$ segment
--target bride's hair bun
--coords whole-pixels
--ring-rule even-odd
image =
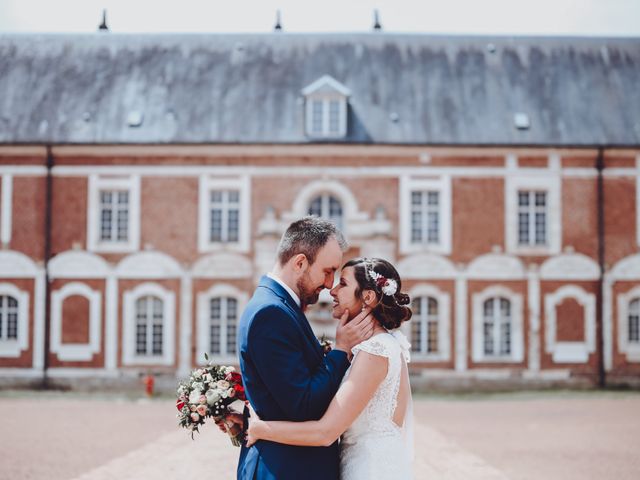
[[[372,311],[372,315],[379,321],[382,326],[389,330],[399,328],[402,323],[411,319],[412,313],[411,309],[405,305],[410,305],[410,297],[405,293],[401,292],[402,283],[398,273],[394,266],[386,260],[378,258],[357,258],[349,261],[342,268],[353,267],[358,288],[354,294],[359,297],[363,290],[373,290],[379,302]],[[389,295],[384,293],[370,272],[381,276],[388,280],[395,280],[397,287],[395,293]]]

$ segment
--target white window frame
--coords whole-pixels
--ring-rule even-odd
[[[640,298],[640,286],[636,286],[628,292],[618,295],[618,302],[617,306],[618,316],[618,348],[619,352],[625,355],[628,362],[640,363],[640,344],[630,344],[628,336],[628,325],[629,305],[632,300]]]
[[[588,293],[583,289],[575,285],[565,285],[554,292],[545,295],[545,352],[552,355],[553,363],[587,363],[590,354],[595,352],[596,322],[596,298],[594,294]],[[584,341],[569,342],[565,341],[560,342],[556,340],[557,322],[556,307],[566,299],[574,299],[583,307],[584,317],[583,316],[585,334]]]
[[[640,154],[638,154],[636,158],[636,168],[637,172],[636,177],[636,225],[637,245],[640,246]]]
[[[29,293],[21,290],[14,285],[9,283],[0,283],[0,295],[10,296],[16,299],[18,303],[18,307],[17,338],[12,340],[4,339],[0,339],[0,357],[11,358],[19,358],[23,351],[28,348],[29,336],[29,321],[28,317],[29,309]]]
[[[236,336],[239,330],[240,316],[248,300],[248,295],[235,287],[227,284],[216,284],[208,290],[197,295],[197,350],[195,360],[196,364],[204,364],[204,353],[205,351],[211,360],[223,363],[234,363],[238,362],[238,352],[231,354],[226,354],[227,337],[226,324],[222,324],[221,335],[221,354],[214,355],[209,350],[210,344],[209,331],[210,320],[209,313],[209,303],[211,299],[216,298],[225,297],[234,298],[237,302],[237,315]]]
[[[338,223],[334,222],[338,228],[342,231],[343,230],[345,215],[345,211],[342,200],[339,196],[331,192],[322,192],[310,198],[309,204],[307,208],[307,213],[311,207],[311,203],[318,198],[320,198],[321,204],[321,210],[320,217],[328,220],[333,221],[330,217],[330,199],[333,198],[337,201],[340,207],[340,218]],[[327,213],[327,216],[322,214]]]
[[[405,176],[400,178],[400,254],[426,253],[450,254],[452,247],[452,213],[451,190],[451,179],[448,175],[437,178],[424,179]],[[411,238],[411,212],[412,208],[411,197],[413,191],[433,191],[439,193],[439,243],[412,243]]]
[[[125,292],[123,297],[123,346],[122,361],[123,365],[166,365],[171,366],[175,364],[175,325],[176,321],[175,308],[175,293],[155,283],[148,282],[139,285],[132,290]],[[136,353],[136,303],[138,299],[148,295],[158,297],[163,301],[163,355],[147,355],[141,356]]]
[[[1,184],[0,213],[0,244],[7,246],[10,244],[12,231],[12,208],[13,186],[13,179],[11,174],[3,174],[1,178]]]
[[[198,248],[200,253],[219,251],[223,250],[248,253],[250,241],[250,209],[251,203],[250,180],[248,176],[227,178],[202,176],[199,181],[199,206],[198,239]],[[210,229],[210,193],[216,190],[239,190],[239,233],[237,242],[213,242],[209,241]]]
[[[437,301],[438,307],[438,352],[426,352],[411,351],[411,357],[413,361],[439,362],[444,361],[449,361],[451,357],[451,320],[450,316],[451,306],[451,299],[449,293],[443,291],[434,286],[425,284],[419,284],[410,290],[409,294],[412,299],[427,297],[432,297]],[[410,322],[405,323],[405,328],[407,336],[413,345],[414,340],[411,335],[411,323],[415,321],[422,321],[422,319],[414,315]],[[426,326],[423,322],[421,326],[423,336],[426,342]]]
[[[473,294],[472,299],[472,333],[473,337],[472,344],[472,359],[474,363],[521,363],[524,359],[524,324],[523,301],[522,295],[502,286],[490,286],[481,292]],[[485,355],[484,350],[484,331],[483,327],[484,317],[484,311],[483,307],[486,300],[496,297],[503,297],[511,302],[511,318],[512,322],[511,331],[511,353],[509,356],[501,355]]]
[[[513,174],[507,174],[505,181],[505,241],[507,253],[519,255],[540,255],[559,254],[561,250],[562,236],[561,185],[561,179],[559,175],[555,174],[536,175],[532,174],[528,176]],[[523,190],[530,191],[546,191],[547,217],[547,245],[519,245],[518,240],[519,211],[518,192]]]
[[[101,337],[101,293],[80,282],[73,282],[65,285],[60,289],[52,292],[51,301],[51,351],[56,354],[61,361],[90,361],[94,355],[100,351]],[[75,295],[85,297],[89,302],[89,341],[85,344],[63,344],[62,339],[63,315],[63,307],[65,299]]]
[[[338,93],[318,93],[306,95],[305,106],[306,130],[307,136],[314,138],[344,138],[347,133],[347,97]],[[313,102],[321,102],[322,106],[322,130],[319,132],[313,129]],[[333,101],[338,102],[338,130],[335,132],[330,131],[330,103]]]
[[[97,252],[112,252],[117,253],[139,251],[140,239],[140,175],[133,175],[122,177],[110,177],[94,175],[89,175],[89,188],[87,234],[87,250]],[[129,199],[128,226],[128,238],[127,242],[113,241],[105,241],[100,239],[101,211],[100,192],[106,190],[123,190],[128,191]]]

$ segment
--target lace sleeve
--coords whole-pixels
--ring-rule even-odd
[[[352,352],[354,356],[354,358],[358,351],[364,351],[371,354],[388,358],[392,355],[387,344],[383,341],[375,336],[357,345],[352,348]]]

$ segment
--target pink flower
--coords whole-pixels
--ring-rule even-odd
[[[199,414],[197,413],[192,413],[190,416],[192,421],[194,422],[198,422],[200,418]]]
[[[207,400],[205,395],[201,395],[199,398],[199,403],[201,404],[205,404]]]
[[[196,410],[199,415],[204,417],[206,415],[207,411],[207,406],[205,405],[199,405]]]

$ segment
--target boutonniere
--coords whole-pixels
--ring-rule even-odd
[[[326,337],[327,336],[323,334],[322,336],[318,338],[318,340],[322,348],[323,352],[325,355],[332,350],[332,348],[333,342]]]

